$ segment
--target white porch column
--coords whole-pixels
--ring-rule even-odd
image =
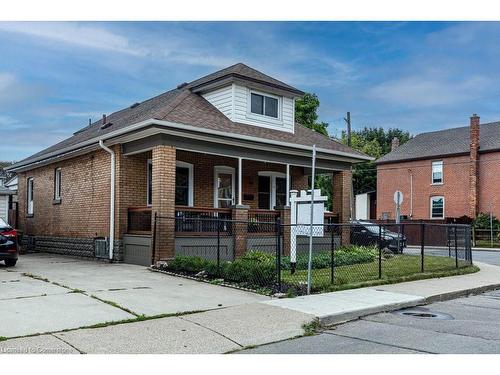
[[[287,206],[290,206],[290,187],[291,189],[290,182],[290,164],[286,164],[286,192],[287,196],[286,203]]]
[[[242,204],[242,159],[240,156],[238,159],[238,205],[241,206]]]

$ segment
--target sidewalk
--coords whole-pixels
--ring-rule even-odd
[[[99,328],[82,329],[0,341],[0,353],[147,353],[226,353],[244,348],[293,338],[304,334],[304,325],[317,321],[325,325],[336,324],[371,314],[398,309],[500,288],[500,267],[481,263],[476,263],[481,269],[478,273],[435,279],[422,280],[390,285],[357,289],[285,299],[277,299],[243,304],[209,311],[115,325]]]
[[[314,315],[322,325],[337,324],[364,316],[380,312],[397,310],[402,308],[415,306],[441,300],[450,299],[500,288],[500,267],[488,264],[476,262],[475,264],[481,268],[479,272],[471,274],[434,279],[419,280],[410,282],[349,290],[287,299],[267,301],[262,303],[293,310],[299,312]]]

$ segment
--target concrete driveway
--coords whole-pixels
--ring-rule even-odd
[[[190,312],[210,310],[262,301],[269,298],[255,294],[152,272],[143,267],[125,264],[110,264],[45,254],[23,255],[15,268],[0,267],[0,314],[2,321],[0,328],[0,337],[12,337],[59,331],[131,319],[135,319],[139,316],[151,317],[166,314],[182,314]]]

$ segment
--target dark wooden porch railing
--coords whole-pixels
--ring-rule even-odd
[[[275,232],[277,228],[275,224],[277,220],[280,216],[280,211],[259,209],[252,209],[248,211],[248,233],[271,233]]]
[[[324,220],[325,228],[324,228],[326,232],[331,232],[331,231],[333,228],[334,227],[327,224],[337,224],[340,222],[338,213],[337,215],[331,212],[325,212],[324,215]]]
[[[152,220],[151,215],[151,207],[146,206],[142,207],[128,207],[127,233],[132,234],[151,234],[151,224]]]
[[[212,234],[218,232],[223,235],[227,235],[231,234],[232,226],[227,220],[231,220],[232,216],[231,209],[227,208],[190,207],[186,206],[176,206],[175,211],[175,215],[176,219],[175,228],[176,233],[197,234],[195,235]]]

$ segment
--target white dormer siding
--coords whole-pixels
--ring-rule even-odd
[[[277,95],[263,91],[254,89],[234,83],[230,85],[204,94],[202,96],[226,116],[233,121],[250,125],[290,132],[294,133],[294,99],[287,97]],[[251,108],[251,93],[272,97],[278,100],[278,118],[252,113]]]
[[[232,86],[228,86],[203,94],[204,98],[213,105],[226,116],[231,119],[233,110],[233,93]]]

